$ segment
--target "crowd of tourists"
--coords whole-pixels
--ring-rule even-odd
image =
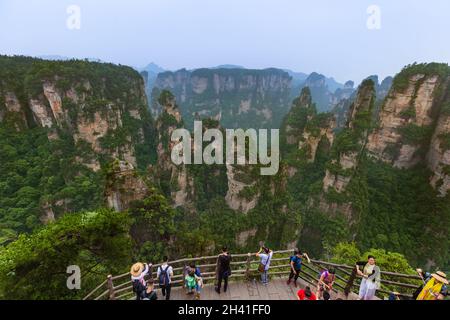
[[[355,263],[353,271],[347,284],[348,288],[352,287],[354,280],[357,276],[361,277],[358,300],[375,300],[377,290],[381,289],[381,271],[374,256],[369,255],[366,261],[360,261]],[[417,272],[423,284],[417,288],[412,296],[413,300],[443,300],[447,297],[449,283],[445,273],[439,270],[434,273],[425,272],[418,268]],[[309,285],[303,288],[299,288],[296,295],[298,300],[331,300],[334,295],[333,287],[336,279],[336,271],[334,267],[322,269],[316,280],[317,284],[313,289]],[[151,276],[152,263],[134,263],[130,271],[133,288],[137,300],[157,300],[158,296],[155,289],[155,284]],[[230,277],[232,273],[231,265],[232,257],[227,247],[223,247],[217,258],[215,273],[215,293],[227,292]],[[183,268],[183,282],[187,295],[193,295],[196,300],[200,299],[202,289],[204,285],[201,270],[194,262]],[[173,268],[169,263],[169,258],[165,256],[162,263],[157,269],[156,276],[162,297],[170,301],[173,274]],[[288,287],[292,284],[296,289],[298,279],[301,275],[304,261],[312,262],[307,253],[295,249],[289,260],[290,271],[287,281]],[[266,287],[269,283],[269,271],[274,252],[266,246],[261,246],[258,252],[254,254],[258,259],[258,268],[261,284]],[[396,292],[391,292],[388,300],[399,300],[412,298]],[[335,300],[342,300],[340,297]],[[149,275],[150,279],[146,280]]]

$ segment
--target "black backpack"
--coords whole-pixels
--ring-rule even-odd
[[[141,293],[146,289],[145,287],[140,280],[136,279],[137,280],[133,280],[133,292],[136,293]]]

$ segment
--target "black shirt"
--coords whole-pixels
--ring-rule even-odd
[[[218,258],[218,268],[220,272],[230,271],[230,266],[231,256],[229,255],[220,254]]]

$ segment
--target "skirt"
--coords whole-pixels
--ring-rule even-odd
[[[366,278],[363,278],[361,282],[359,293],[359,298],[362,300],[372,300],[375,296],[376,291],[377,287],[375,282],[371,280],[367,280]]]

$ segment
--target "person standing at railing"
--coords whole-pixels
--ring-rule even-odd
[[[448,289],[447,287],[449,283],[445,273],[441,271],[434,273],[423,272],[422,269],[415,269],[424,282],[424,284],[414,293],[413,297],[417,300],[444,300],[448,293]]]
[[[307,259],[309,263],[311,262],[309,257],[306,253],[302,253],[299,249],[295,249],[294,251],[294,255],[290,257],[290,266],[291,268],[288,280],[287,281],[288,286],[294,277],[294,284],[296,288],[297,286],[297,280],[299,276],[302,266],[303,258]]]
[[[228,278],[231,274],[231,266],[230,268],[231,257],[230,253],[228,251],[227,247],[224,246],[222,249],[222,253],[218,255],[216,271],[217,285],[215,288],[215,290],[219,295],[221,290],[222,281],[224,282],[224,286],[223,291],[226,292],[228,287]]]
[[[146,284],[145,277],[149,272],[150,268],[152,264],[150,264],[138,262],[134,264],[133,264],[130,271],[132,284],[133,286],[133,291],[136,295],[136,300],[141,300],[146,289]]]
[[[260,258],[260,263],[258,269],[258,270],[261,274],[261,280],[263,285],[267,286],[269,281],[268,272],[270,267],[270,263],[273,255],[273,251],[269,249],[270,248],[264,246],[260,248],[259,252],[256,253],[256,257]]]
[[[161,289],[162,295],[166,297],[165,298],[166,300],[170,300],[171,286],[171,279],[173,276],[173,268],[168,263],[168,257],[164,255],[163,260],[163,264],[159,267],[158,268],[157,273],[157,277],[159,281],[159,285]]]
[[[319,300],[321,298],[323,293],[328,293],[328,296],[330,296],[335,280],[335,269],[333,268],[329,268],[328,270],[326,269],[321,272],[320,277],[318,281],[317,291],[316,295]]]
[[[359,300],[372,300],[375,296],[376,290],[380,288],[381,274],[380,268],[376,264],[375,257],[369,255],[367,263],[364,265],[363,270],[359,270],[360,263],[356,263],[356,271],[358,275],[362,276],[362,280],[360,285],[359,296]]]

